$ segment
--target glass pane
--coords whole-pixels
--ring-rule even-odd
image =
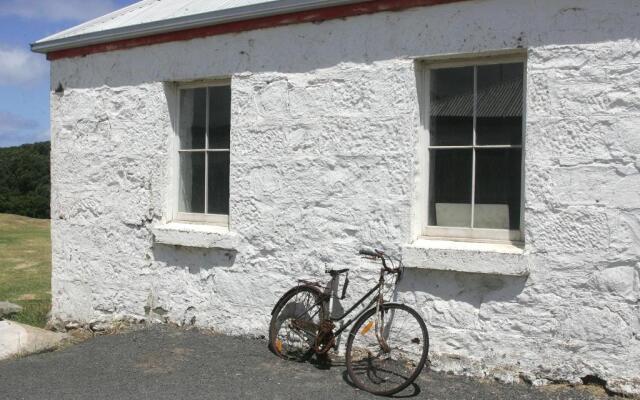
[[[210,214],[228,214],[229,210],[229,164],[230,158],[228,152],[208,152],[208,208],[207,212]]]
[[[204,213],[205,195],[205,156],[204,152],[195,152],[191,153],[180,153],[180,179],[179,212],[198,213]]]
[[[431,70],[430,89],[430,146],[455,145],[472,145],[473,137],[473,67],[437,69]]]
[[[466,227],[471,227],[471,198],[472,176],[472,149],[461,149],[457,150],[430,150],[430,169],[431,173],[430,180],[429,225],[435,226]]]
[[[230,121],[230,112],[231,90],[230,86],[209,87],[209,129],[208,133],[209,137],[209,149],[229,149]]]
[[[180,127],[179,131],[180,137],[180,145],[182,149],[205,149],[205,143],[206,109],[206,89],[202,88],[196,89],[181,90],[180,107]]]
[[[477,149],[476,154],[476,190],[475,194],[474,227],[481,228],[508,229],[518,230],[520,226],[521,170],[521,149]]]
[[[476,122],[477,144],[481,145],[500,144],[522,144],[522,120],[523,98],[523,63],[507,64],[479,66],[477,73],[477,118]]]

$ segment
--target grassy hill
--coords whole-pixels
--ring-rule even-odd
[[[24,311],[11,318],[17,321],[40,327],[44,326],[51,302],[51,259],[50,226],[49,220],[35,219],[20,216],[5,214],[0,214],[0,301],[9,301],[22,306]]]
[[[42,142],[14,147],[0,148],[0,213],[16,214],[36,218],[49,218],[50,210],[50,142]]]

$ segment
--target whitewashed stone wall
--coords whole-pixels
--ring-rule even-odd
[[[382,244],[393,254],[415,239],[420,121],[414,58],[446,54],[474,54],[521,47],[527,49],[527,92],[525,186],[525,256],[530,275],[518,276],[409,269],[397,295],[423,313],[432,337],[431,356],[437,369],[510,380],[521,378],[540,384],[553,379],[575,382],[588,375],[600,376],[616,392],[640,395],[640,1],[484,0],[263,30],[61,60],[52,63],[52,90],[61,85],[65,93],[52,93],[52,210],[54,318],[84,322],[158,318],[210,327],[232,334],[264,335],[275,300],[300,277],[323,276],[324,265],[353,267],[351,298],[375,282],[375,266],[353,255],[360,244]],[[171,85],[162,82],[232,76],[231,229],[237,240],[236,251],[180,247],[155,243],[151,229],[165,223],[170,200],[172,119],[176,108]],[[495,264],[508,262],[501,253],[494,253]]]

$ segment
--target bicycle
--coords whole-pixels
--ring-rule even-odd
[[[367,258],[381,261],[379,282],[340,316],[332,315],[334,298],[345,299],[349,282],[348,275],[349,269],[325,270],[331,277],[328,285],[301,280],[298,285],[284,294],[273,307],[269,331],[269,342],[271,350],[280,357],[289,360],[306,361],[316,354],[318,358],[327,357],[328,352],[335,347],[336,340],[349,326],[353,325],[348,338],[345,353],[348,376],[356,387],[377,395],[392,395],[408,387],[418,376],[427,362],[429,342],[426,324],[417,312],[405,304],[384,301],[385,276],[396,275],[396,284],[403,274],[400,261],[397,268],[392,260],[381,249],[360,249],[359,254]],[[343,320],[373,295],[369,304],[335,331],[335,323]],[[346,274],[340,298],[336,296],[341,274]]]

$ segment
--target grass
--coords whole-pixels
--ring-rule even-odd
[[[0,301],[8,301],[22,306],[24,311],[11,317],[12,320],[38,327],[43,327],[47,321],[47,315],[51,306],[51,259],[50,226],[49,220],[35,219],[20,216],[5,214],[0,214]]]

